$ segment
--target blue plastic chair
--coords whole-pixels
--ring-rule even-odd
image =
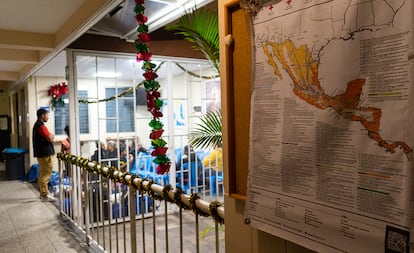
[[[153,172],[152,166],[153,162],[153,157],[150,155],[141,155],[141,154],[138,156],[133,169],[134,169],[135,174],[141,176],[139,177],[145,178],[149,177]]]
[[[223,181],[223,175],[222,171],[215,172],[217,171],[212,170],[212,174],[210,184],[211,193],[214,195],[217,194],[217,188],[216,190],[217,182],[222,183]]]

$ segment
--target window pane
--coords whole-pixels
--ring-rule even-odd
[[[64,129],[66,125],[69,125],[69,106],[67,103],[68,99],[68,95],[66,94],[62,96],[65,102],[66,103],[62,106],[58,106],[54,109],[54,113],[55,117],[54,116],[55,124],[55,135],[61,135],[65,134]]]
[[[106,102],[106,115],[108,119],[112,119],[117,118],[119,123],[119,132],[134,132],[134,103],[133,96],[129,95],[129,96],[122,97],[115,100],[110,101]],[[106,88],[105,94],[107,98],[111,97],[115,95],[124,92],[129,88],[125,87],[123,88],[117,88],[119,89],[111,88]],[[116,126],[117,120],[107,120],[106,124],[108,133],[115,133],[117,129]],[[119,115],[117,115],[116,110],[116,100],[118,103],[118,107]]]
[[[89,112],[88,105],[84,103],[79,103],[79,119],[80,133],[83,134],[88,134],[89,132]],[[88,97],[88,91],[84,90],[79,90],[78,93],[78,98],[81,99],[87,99]]]

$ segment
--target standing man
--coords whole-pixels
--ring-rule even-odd
[[[37,110],[37,120],[33,127],[33,143],[34,157],[36,157],[38,161],[39,167],[39,174],[37,182],[39,187],[41,201],[55,201],[56,199],[51,196],[48,196],[48,184],[53,168],[53,156],[55,152],[53,144],[54,136],[48,129],[44,124],[49,118],[49,112],[45,109],[41,108]]]

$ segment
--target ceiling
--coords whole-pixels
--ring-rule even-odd
[[[64,49],[83,35],[87,33],[95,35],[115,37],[127,42],[133,42],[136,37],[136,23],[133,9],[135,5],[135,0],[67,0],[63,1],[49,0],[2,0],[0,11],[0,89],[11,89],[22,83],[32,75],[41,73],[46,74],[63,73],[66,63]],[[173,21],[195,6],[200,7],[215,1],[213,0],[146,0],[144,6],[150,32],[156,30]]]

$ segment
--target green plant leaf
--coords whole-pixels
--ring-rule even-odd
[[[221,110],[209,112],[204,115],[200,118],[201,122],[197,124],[194,130],[190,134],[190,143],[194,148],[198,148],[202,149],[206,148],[211,147],[221,146],[222,142],[222,119]]]
[[[206,58],[211,63],[219,74],[219,45],[218,22],[218,17],[217,12],[207,9],[200,8],[202,9],[193,9],[191,13],[187,13],[182,16],[176,23],[171,25],[168,25],[164,28],[168,31],[177,31],[176,34],[183,35],[186,40],[194,44],[193,48],[202,52]]]

